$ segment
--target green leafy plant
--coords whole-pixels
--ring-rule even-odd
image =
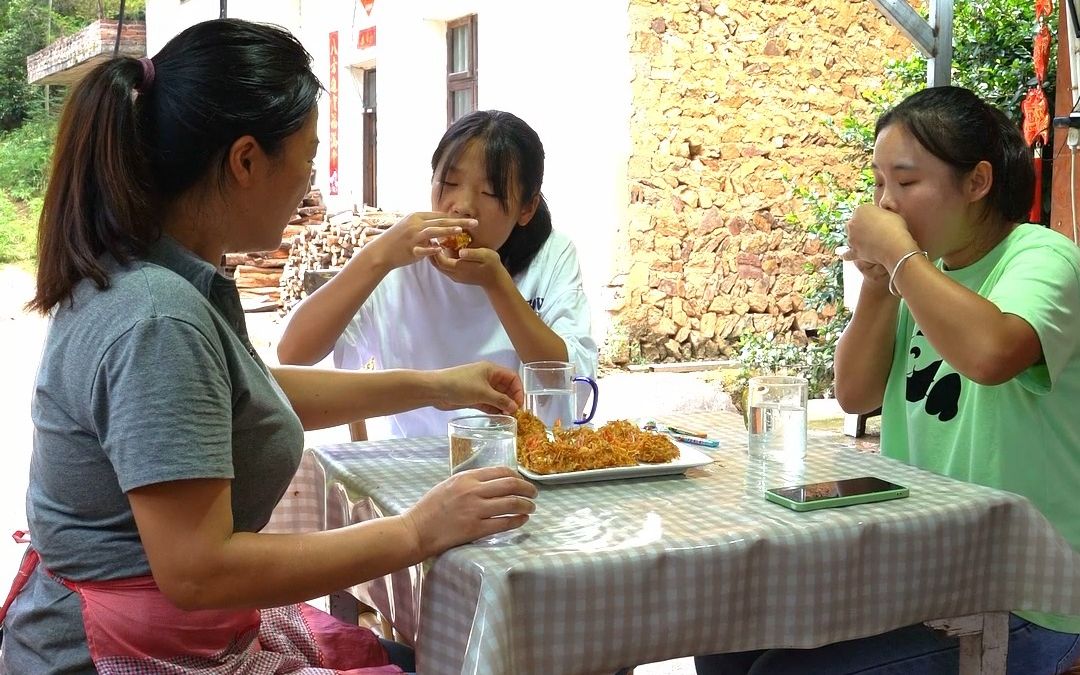
[[[41,195],[44,188],[56,131],[56,117],[39,112],[30,117],[23,125],[11,131],[0,134],[0,188],[7,192],[10,197],[25,201]]]
[[[41,198],[36,198],[28,202],[12,200],[5,192],[0,191],[0,264],[13,263],[23,263],[31,261],[35,256],[37,218],[41,208]]]
[[[1029,86],[1036,85],[1032,63],[1032,40],[1036,24],[1034,3],[1029,0],[971,0],[954,4],[954,26],[952,84],[969,88],[989,103],[998,107],[1015,120],[1020,121],[1020,104]],[[926,59],[920,53],[891,65],[889,76],[899,81],[901,89],[917,87],[926,81]],[[1056,62],[1056,42],[1052,41],[1045,87],[1047,98],[1053,108]],[[1056,20],[1052,20],[1051,29],[1056,25]]]
[[[55,134],[56,119],[41,112],[33,116],[22,126],[0,135],[0,263],[31,261],[35,255],[37,219],[40,213],[42,197]]]
[[[797,375],[807,378],[811,397],[832,397],[833,361],[836,340],[848,317],[845,312],[841,312],[844,316],[827,324],[816,337],[803,344],[792,341],[776,340],[777,336],[770,333],[764,335],[749,333],[743,335],[739,343],[739,357],[743,367],[741,374],[743,380],[759,374]]]

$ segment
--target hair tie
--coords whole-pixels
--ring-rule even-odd
[[[155,68],[152,60],[148,57],[143,57],[139,59],[142,69],[142,77],[140,83],[134,88],[140,93],[147,93],[153,85],[155,78]]]

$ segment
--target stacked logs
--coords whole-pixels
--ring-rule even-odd
[[[318,278],[323,281],[342,268],[358,249],[373,236],[400,220],[403,214],[366,209],[363,214],[342,214],[325,221],[308,223],[293,235],[290,242],[287,260],[280,281],[281,310],[286,311],[316,288],[320,283],[311,279]]]
[[[268,311],[281,307],[280,280],[289,258],[290,247],[295,236],[304,232],[309,225],[322,222],[325,218],[326,211],[320,190],[313,189],[303,199],[295,215],[283,232],[281,245],[275,250],[253,253],[226,253],[223,263],[223,273],[235,279],[244,312]]]

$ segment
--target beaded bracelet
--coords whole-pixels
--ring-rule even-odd
[[[895,277],[901,267],[907,260],[916,255],[921,254],[928,259],[928,255],[926,251],[913,250],[907,253],[900,258],[894,266],[889,278],[888,291],[894,296],[899,298],[901,296],[894,283]]]

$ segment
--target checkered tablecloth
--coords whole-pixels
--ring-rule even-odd
[[[322,469],[311,450],[306,450],[303,454],[298,469],[285,493],[275,508],[268,523],[261,531],[265,533],[292,533],[318,531],[326,528],[326,479]]]
[[[746,431],[737,415],[718,413],[660,419],[669,423],[705,429],[721,441],[714,463],[679,476],[541,487],[536,512],[514,545],[459,547],[418,568],[361,587],[362,597],[388,615],[407,638],[417,637],[420,673],[537,674],[612,673],[619,667],[696,654],[781,646],[808,647],[869,635],[930,619],[1017,608],[1080,615],[1080,558],[1026,499],[1013,494],[952,480],[872,454],[858,453],[835,435],[811,432],[807,460],[786,465],[753,463],[746,456]],[[323,446],[312,452],[327,477],[328,526],[403,511],[448,473],[447,446],[443,437]],[[762,491],[768,487],[873,474],[910,487],[909,499],[798,514],[763,500]]]

